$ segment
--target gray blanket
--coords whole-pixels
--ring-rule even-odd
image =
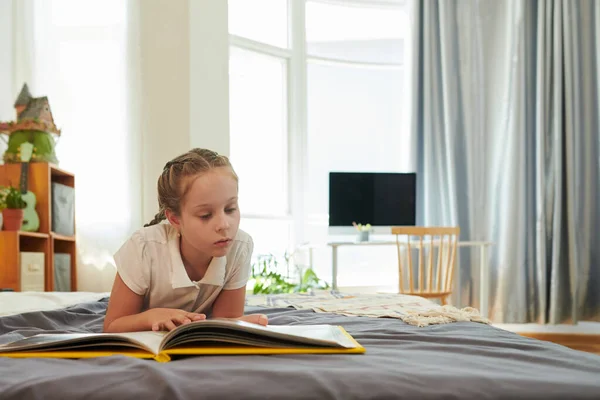
[[[408,325],[397,319],[350,317],[289,309],[260,309],[270,317],[271,324],[340,324],[368,349],[364,355],[199,356],[162,363],[119,356],[84,360],[0,358],[0,399],[117,399],[126,398],[149,399],[190,399],[194,398],[255,399],[439,399],[444,398],[467,399],[600,399],[600,356],[579,352],[554,344],[526,338],[490,326],[469,322],[430,326],[421,328]],[[0,344],[41,332],[100,332],[107,303],[103,300],[55,311],[37,312],[0,318]]]

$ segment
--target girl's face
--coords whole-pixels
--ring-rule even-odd
[[[221,257],[227,254],[238,231],[240,220],[240,214],[238,206],[238,184],[230,169],[226,167],[218,167],[191,178],[189,189],[181,205],[181,216],[174,218],[175,225],[179,228],[182,238],[187,244],[203,254],[212,257]]]

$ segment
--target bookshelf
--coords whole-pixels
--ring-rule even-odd
[[[23,232],[0,231],[0,289],[11,289],[15,291],[21,291],[21,284],[20,279],[21,271],[20,252],[35,252],[44,253],[44,285],[45,291],[54,291],[54,262],[55,254],[65,253],[70,255],[70,291],[77,291],[76,250],[76,237],[63,235],[52,232],[52,183],[54,182],[75,188],[75,179],[74,175],[52,164],[35,162],[29,164],[29,170],[28,189],[36,195],[36,208],[40,221],[38,232]],[[21,164],[1,164],[0,169],[0,185],[5,186],[11,185],[18,187],[20,179],[21,169]]]

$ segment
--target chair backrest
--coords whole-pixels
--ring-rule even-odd
[[[400,227],[392,227],[392,234],[396,236],[398,262],[399,292],[408,294],[429,295],[426,297],[441,297],[451,293],[452,289],[457,247],[460,231],[460,227],[425,227],[404,226]],[[413,265],[412,249],[418,248],[418,270]],[[407,261],[402,258],[402,248],[406,249]],[[416,237],[417,243],[412,239]],[[405,240],[399,240],[402,236]],[[426,254],[428,257],[425,263]]]

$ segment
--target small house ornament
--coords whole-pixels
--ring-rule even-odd
[[[4,134],[8,135],[8,146],[3,158],[5,163],[15,163],[21,161],[19,151],[21,144],[28,142],[34,145],[34,149],[31,158],[31,162],[46,162],[58,164],[55,152],[55,139],[53,135],[60,136],[61,131],[55,125],[48,98],[46,96],[37,98],[32,96],[26,83],[25,83],[15,102],[14,106],[16,111],[16,121],[4,122],[0,122],[0,134]]]

